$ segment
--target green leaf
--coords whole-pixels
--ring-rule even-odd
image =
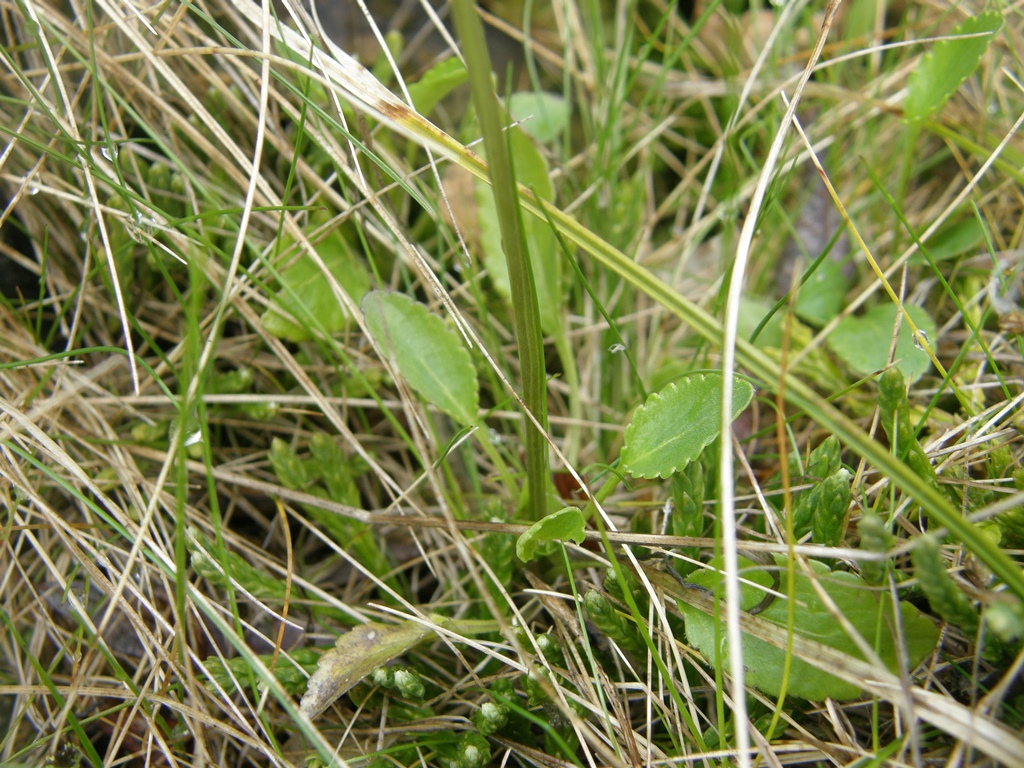
[[[861,316],[850,316],[841,321],[828,338],[828,347],[856,373],[869,375],[885,367],[888,362],[888,354],[896,319],[897,308],[891,302],[873,307]],[[931,362],[926,352],[914,344],[911,331],[906,322],[901,322],[894,358],[897,362],[896,366],[909,380],[914,381],[927,371]],[[929,339],[934,339],[936,335],[935,323],[924,309],[911,305],[906,305],[907,312],[919,329],[925,332]]]
[[[966,79],[972,75],[995,34],[1002,28],[1004,21],[999,12],[987,12],[964,20],[952,30],[953,39],[938,41],[911,74],[908,83],[908,93],[904,105],[905,115],[908,121],[923,120],[938,111]]]
[[[822,563],[809,560],[809,565],[839,611],[868,642],[875,641],[875,650],[890,670],[897,671],[899,636],[893,633],[893,620],[888,593],[871,590],[866,582],[851,573],[832,572]],[[861,659],[854,644],[819,597],[809,579],[797,570],[794,593],[797,604],[795,633]],[[798,658],[793,658],[787,690],[791,695],[815,701],[831,698],[847,700],[859,697],[860,689]],[[748,682],[773,697],[781,691],[785,651],[745,633],[742,642]],[[912,669],[934,649],[938,638],[938,629],[910,603],[901,602],[899,626],[906,641],[906,657]],[[679,606],[685,618],[687,640],[712,662],[716,659],[716,636],[720,644],[722,663],[728,658],[728,645],[723,625],[716,628],[713,617],[694,607],[680,601]],[[787,627],[788,609],[786,597],[777,597],[758,617],[783,627]],[[689,580],[696,585],[725,593],[718,571],[705,570],[691,575]],[[771,586],[771,575],[744,558],[740,558],[744,578],[767,587]],[[742,610],[750,610],[762,600],[765,592],[753,586],[741,584]],[[784,574],[786,567],[784,558],[780,556],[775,559]],[[786,592],[784,575],[780,591]]]
[[[983,250],[986,233],[983,225],[975,216],[959,221],[936,232],[927,242],[928,254],[935,263],[954,258],[963,254]],[[915,253],[911,260],[911,264],[926,264],[927,260],[923,253]]]
[[[409,94],[416,109],[420,114],[425,115],[429,114],[437,104],[453,90],[464,83],[467,78],[467,72],[461,60],[457,57],[452,57],[440,62],[428,69],[418,81],[408,86]]]
[[[516,554],[524,562],[528,562],[540,555],[547,553],[552,548],[548,546],[551,542],[569,540],[578,544],[585,540],[585,518],[579,509],[572,507],[566,507],[561,510],[551,514],[534,524],[517,539]]]
[[[772,305],[764,301],[744,297],[740,303],[738,323],[738,334],[744,339],[750,339],[755,330],[772,309]],[[776,311],[760,330],[755,343],[759,349],[771,348],[778,349],[782,347],[783,335],[783,320],[786,313]]]
[[[565,100],[559,95],[546,92],[537,92],[525,91],[512,94],[508,106],[511,116],[517,121],[521,121],[521,127],[539,143],[548,144],[564,133],[568,119]]]
[[[430,313],[425,306],[402,294],[374,291],[364,297],[362,307],[369,332],[410,386],[428,401],[450,416],[461,425],[477,424],[479,396],[476,372],[469,353],[458,336],[438,317]]]
[[[812,325],[820,327],[825,325],[839,314],[843,306],[849,282],[840,263],[827,258],[822,261],[800,289],[796,305],[796,313],[799,318]]]
[[[625,432],[621,456],[623,468],[636,478],[669,477],[699,456],[702,450],[720,434],[721,425],[722,375],[717,373],[703,373],[690,375],[670,384],[659,392],[651,394],[643,405],[638,408]],[[734,383],[733,406],[733,421],[749,404],[755,391],[748,381],[737,378]]]
[[[276,296],[272,307],[264,312],[261,318],[267,331],[280,338],[295,342],[303,341],[312,337],[311,329],[319,329],[330,335],[343,330],[346,317],[325,276],[310,256],[304,254],[280,274],[283,286]],[[366,268],[351,249],[340,231],[336,229],[316,244],[316,249],[326,268],[351,298],[356,301],[369,289],[370,281]]]
[[[523,220],[523,227],[536,286],[542,327],[545,333],[554,335],[563,322],[561,310],[563,299],[561,267],[562,263],[550,225],[544,220],[530,217]],[[508,272],[494,200],[489,185],[478,179],[475,183],[475,193],[479,231],[483,260],[496,290],[508,300],[511,295]],[[543,200],[551,201],[555,197],[547,162],[530,137],[518,127],[509,129],[510,150],[514,159],[516,178],[519,183],[534,190]]]

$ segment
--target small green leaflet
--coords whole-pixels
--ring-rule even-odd
[[[635,477],[651,478],[658,477],[668,478],[698,457],[704,448],[721,433],[722,376],[718,373],[689,374],[652,395],[638,408],[625,432],[621,458],[624,469]],[[733,421],[749,404],[755,392],[746,379],[735,378],[732,415]]]
[[[509,111],[515,120],[522,121],[521,125],[525,131],[542,144],[549,144],[565,132],[568,122],[568,112],[565,100],[559,95],[541,91],[525,91],[512,94],[509,100]]]
[[[516,545],[516,553],[521,561],[528,562],[536,557],[547,553],[553,549],[553,542],[570,540],[578,544],[585,540],[585,519],[581,511],[574,507],[566,507],[561,510],[551,514],[534,524],[518,538]]]
[[[476,372],[468,351],[456,333],[423,305],[402,294],[374,290],[363,298],[362,307],[368,329],[374,340],[393,365],[415,391],[463,426],[477,424],[479,399]]]
[[[433,66],[415,83],[408,86],[408,90],[414,106],[421,115],[428,115],[440,101],[452,91],[467,80],[467,72],[460,58],[453,57],[444,60]]]

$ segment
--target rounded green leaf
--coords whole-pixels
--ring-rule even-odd
[[[528,562],[540,554],[544,554],[548,551],[550,542],[570,540],[578,544],[585,540],[585,519],[581,511],[574,507],[566,507],[561,510],[551,514],[534,524],[517,539],[516,552],[520,560]]]
[[[839,323],[827,340],[830,349],[852,369],[859,374],[869,375],[887,366],[889,349],[896,320],[897,308],[891,302],[873,307],[861,316],[849,316]],[[896,366],[910,381],[914,381],[926,372],[931,364],[928,354],[914,343],[909,325],[903,321],[900,329],[894,356]],[[907,312],[919,329],[925,333],[928,339],[935,340],[937,332],[934,322],[926,311],[917,306],[906,305]]]
[[[717,373],[700,373],[687,376],[650,395],[644,404],[638,408],[625,432],[623,449],[621,455],[623,468],[633,476],[647,478],[670,477],[700,455],[701,451],[721,433],[722,375]],[[734,383],[732,419],[736,418],[749,404],[755,391],[748,381],[737,378]]]
[[[423,305],[402,294],[374,290],[363,298],[362,307],[369,332],[395,368],[416,392],[462,425],[471,425],[477,422],[479,396],[476,372],[469,353],[456,333]]]
[[[541,91],[537,92],[519,92],[512,94],[509,100],[509,110],[513,118],[521,123],[523,129],[539,142],[543,144],[550,143],[564,133],[568,123],[568,118],[565,100],[560,95]]]
[[[545,333],[554,335],[563,324],[562,309],[564,297],[562,286],[562,263],[553,231],[546,220],[531,216],[524,217],[522,223],[536,287],[542,327]],[[511,298],[511,287],[497,211],[490,186],[482,180],[477,180],[475,186],[480,243],[484,263],[496,290],[506,298]],[[509,129],[509,142],[514,162],[517,182],[532,190],[543,199],[549,201],[554,200],[554,189],[547,162],[531,138],[518,125]]]
[[[415,83],[408,86],[409,95],[413,104],[419,113],[423,115],[429,114],[437,104],[456,88],[464,83],[468,76],[462,60],[457,57],[452,57],[444,60],[434,65]]]
[[[849,281],[844,273],[841,263],[825,258],[801,288],[797,298],[796,313],[800,319],[817,327],[823,326],[837,316],[842,309]]]

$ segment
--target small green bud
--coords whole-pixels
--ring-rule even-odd
[[[159,444],[165,442],[167,437],[167,424],[163,422],[159,422],[155,424],[149,424],[142,422],[133,426],[130,433],[133,441],[145,445]]]
[[[474,715],[473,720],[477,728],[482,735],[488,736],[501,730],[508,724],[508,708],[493,702],[485,702]]]
[[[536,643],[538,648],[547,661],[557,666],[564,662],[564,658],[561,645],[553,635],[549,634],[543,634],[536,637]]]
[[[884,372],[878,381],[880,420],[893,448],[901,458],[905,458],[911,444],[916,441],[909,419],[909,407],[903,374],[897,367],[891,367]]]
[[[635,624],[620,614],[606,597],[592,588],[584,595],[584,607],[590,619],[597,628],[626,652],[641,656],[647,651],[647,646]]]
[[[1024,607],[1019,602],[1013,605],[1002,602],[995,602],[986,607],[984,614],[985,621],[990,630],[1001,640],[1006,643],[1012,643],[1024,636]]]
[[[915,575],[932,608],[948,623],[960,629],[965,635],[970,636],[976,631],[978,624],[978,612],[967,597],[957,586],[946,570],[937,539],[928,533],[918,537],[911,554]]]
[[[806,473],[809,477],[817,479],[825,479],[834,474],[841,467],[840,454],[840,444],[836,435],[829,435],[811,454],[808,461]]]
[[[453,768],[482,768],[490,762],[491,756],[490,744],[485,737],[473,732],[466,732],[459,741],[458,756],[453,762]]]
[[[253,370],[245,365],[233,370],[220,373],[213,376],[210,382],[209,392],[213,394],[236,394],[244,392],[250,389],[253,381]]]
[[[883,519],[872,511],[864,514],[858,525],[858,532],[861,538],[860,545],[861,549],[868,552],[881,553],[888,551],[893,537],[889,532]],[[871,560],[860,561],[860,572],[865,581],[873,585],[882,584],[888,563]]]
[[[260,402],[240,403],[235,406],[240,414],[250,419],[257,421],[268,421],[276,417],[280,410],[280,403],[272,401],[270,402]]]
[[[391,688],[394,684],[394,675],[390,668],[382,666],[373,670],[369,678],[370,683],[375,686],[382,688]]]
[[[307,469],[293,449],[283,439],[274,437],[269,453],[269,460],[280,482],[287,488],[294,490],[303,488],[308,481]]]
[[[545,669],[536,667],[531,667],[529,673],[521,676],[521,684],[528,697],[528,705],[531,707],[549,703],[550,699],[544,687],[540,681],[542,677],[546,682],[549,676]]]
[[[414,701],[421,701],[425,695],[425,687],[418,673],[410,669],[397,669],[394,673],[394,688],[399,695],[406,699]]]
[[[848,470],[841,467],[811,491],[815,501],[811,522],[812,539],[816,543],[828,546],[838,546],[842,537],[843,525],[850,501],[851,495],[850,480],[851,476]]]

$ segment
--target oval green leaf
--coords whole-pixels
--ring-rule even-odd
[[[858,576],[843,572],[832,572],[822,562],[808,561],[818,580],[839,610],[863,638],[874,643],[876,652],[891,671],[898,670],[897,643],[905,642],[906,659],[912,669],[934,650],[938,637],[936,625],[909,603],[901,602],[899,625],[894,622],[888,593],[874,590]],[[809,578],[797,570],[794,592],[798,607],[794,629],[797,634],[861,659],[854,644],[818,595]],[[861,695],[857,686],[838,678],[799,658],[793,658],[787,688],[789,695],[814,701],[826,699],[849,700]],[[748,681],[766,694],[776,696],[782,688],[785,650],[745,633],[742,638],[744,661]],[[715,618],[680,600],[679,607],[684,616],[687,640],[711,662],[727,664],[729,650],[724,627],[715,628]],[[757,616],[785,628],[788,622],[787,597],[778,597]],[[770,589],[772,581],[770,574],[744,558],[740,558],[744,578]],[[718,571],[704,570],[691,575],[689,581],[699,586],[725,593]],[[741,608],[747,612],[762,600],[765,592],[754,586],[741,583]],[[776,561],[783,574],[781,591],[785,592],[785,559],[779,556]],[[904,641],[892,631],[898,625]],[[720,652],[716,652],[716,642],[721,642]]]
[[[1004,21],[999,12],[987,12],[964,20],[953,29],[951,38],[937,42],[910,75],[904,108],[907,121],[923,120],[938,111],[966,79],[972,75],[995,34],[1002,28]]]
[[[362,307],[368,330],[382,351],[389,356],[391,363],[417,393],[463,426],[477,423],[479,395],[476,373],[469,353],[456,333],[423,305],[402,294],[374,290],[364,297]]]
[[[275,336],[296,342],[310,339],[315,328],[329,336],[344,329],[346,316],[322,271],[309,255],[304,254],[280,274],[281,287],[271,307],[263,313],[261,319],[267,331]],[[370,288],[370,280],[366,267],[350,247],[341,231],[336,229],[314,245],[325,266],[353,301],[357,301]]]
[[[423,115],[428,115],[438,103],[456,88],[464,83],[467,78],[467,72],[463,63],[458,57],[451,57],[440,62],[431,67],[417,82],[407,86],[413,104],[418,112]]]
[[[882,369],[888,364],[888,354],[898,311],[895,305],[888,303],[873,307],[861,316],[849,316],[843,319],[828,338],[828,345],[833,352],[858,374],[869,375]],[[928,370],[931,364],[930,358],[925,351],[914,344],[912,333],[907,323],[903,321],[900,328],[894,356],[897,368],[911,381],[915,381]],[[934,321],[926,311],[917,306],[907,305],[906,309],[917,327],[934,343],[937,333]]]
[[[651,478],[658,477],[668,478],[699,456],[702,450],[721,433],[722,375],[717,373],[690,374],[670,384],[659,392],[651,394],[643,405],[638,408],[625,432],[623,449],[621,455],[623,469],[635,477]],[[734,384],[732,416],[733,420],[749,405],[755,391],[747,380],[736,378]]]
[[[822,261],[800,289],[796,304],[796,314],[802,320],[816,327],[824,326],[839,314],[842,309],[849,282],[840,263],[827,258]]]

